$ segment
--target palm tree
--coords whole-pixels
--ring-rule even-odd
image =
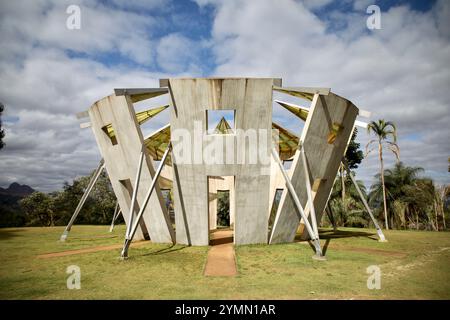
[[[429,204],[433,202],[431,188],[429,179],[423,178],[419,178],[419,174],[423,172],[423,168],[406,166],[401,162],[397,162],[393,168],[384,170],[384,184],[386,195],[386,205],[391,213],[390,218],[391,228],[395,224],[398,226],[406,226],[407,222],[414,223],[418,229],[419,221],[419,213],[423,213],[428,211]],[[383,183],[381,179],[381,174],[376,174],[377,182],[372,185],[369,196],[369,202],[372,204],[380,204],[383,200]],[[415,217],[415,223],[413,220]]]
[[[358,227],[368,227],[369,223],[368,218],[365,212],[365,209],[362,203],[358,191],[347,175],[344,179],[336,178],[329,201],[331,209],[333,213],[337,225],[341,226]],[[366,189],[362,181],[358,180],[357,183],[364,196],[366,196]],[[342,197],[342,188],[347,190],[344,197]]]
[[[366,146],[366,157],[372,150],[368,150],[369,146],[374,142],[378,142],[378,149],[380,164],[380,168],[381,180],[383,196],[383,205],[384,209],[385,225],[386,229],[389,229],[386,199],[386,193],[384,181],[384,174],[383,151],[383,145],[387,144],[388,148],[396,155],[398,162],[399,160],[399,148],[396,143],[397,137],[396,127],[394,123],[390,121],[386,121],[383,119],[376,121],[371,121],[368,125],[367,129],[369,134],[372,132],[376,135],[377,139],[371,140]],[[389,137],[392,137],[393,141],[388,141]]]

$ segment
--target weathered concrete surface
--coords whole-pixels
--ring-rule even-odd
[[[304,149],[310,173],[310,180],[315,193],[313,201],[318,223],[319,223],[328,198],[355,121],[359,109],[349,101],[331,92],[326,96],[315,94],[300,141]],[[301,219],[289,191],[284,189],[270,239],[270,243],[293,242],[297,228]],[[304,170],[299,150],[297,150],[291,169],[288,173],[302,205],[305,209],[307,202],[307,196]],[[332,136],[333,126],[341,126],[333,142]],[[305,214],[309,214],[309,210],[305,210]]]
[[[174,172],[174,197],[176,221],[176,235],[178,243],[196,245],[208,245],[209,240],[208,215],[208,197],[207,176],[235,176],[236,207],[235,222],[235,235],[234,240],[236,244],[267,243],[267,215],[269,202],[270,174],[270,162],[265,165],[260,163],[254,164],[183,164],[175,155],[172,159]],[[176,136],[177,129],[183,129],[188,131],[191,137],[195,137],[194,126],[195,122],[200,123],[202,130],[206,132],[206,110],[213,110],[230,109],[235,110],[235,128],[245,130],[252,129],[256,130],[263,129],[267,130],[267,138],[270,142],[272,114],[272,87],[274,79],[259,79],[232,78],[228,79],[169,79],[168,83],[171,96],[171,140],[175,150],[193,142],[185,141]],[[210,141],[222,140],[224,146],[231,143],[237,146],[237,140],[243,137],[232,133],[225,135],[209,135]],[[194,163],[195,157],[204,153],[205,147],[195,150],[189,155]],[[267,144],[267,150],[259,150],[270,156],[270,144]],[[241,151],[248,151],[249,146],[247,142]],[[230,157],[237,157],[237,152],[233,152]]]
[[[105,161],[106,169],[126,223],[128,224],[131,200],[143,139],[142,133],[137,122],[133,105],[129,96],[119,96],[111,95],[100,100],[90,107],[89,114],[94,134],[102,156]],[[169,243],[175,240],[174,231],[170,223],[169,217],[158,185],[156,187],[144,212],[142,222],[136,233],[134,240],[143,240],[147,233],[154,243]],[[142,167],[141,177],[137,197],[137,206],[135,206],[135,215],[138,212],[148,190],[155,172],[152,161],[145,149],[145,160]],[[115,145],[102,128],[112,123],[117,143]]]

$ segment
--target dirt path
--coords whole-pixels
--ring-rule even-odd
[[[121,249],[123,246],[123,244],[113,244],[115,245],[99,246],[93,247],[66,251],[49,253],[38,255],[37,258],[42,258],[42,259],[58,257],[88,253],[118,249]],[[132,242],[131,247],[134,247],[149,243],[148,241],[140,241],[136,242]]]
[[[237,275],[237,270],[236,263],[234,246],[232,240],[233,230],[220,230],[222,231],[217,231],[211,234],[211,242],[212,246],[208,252],[207,260],[204,272],[204,276],[232,276]]]

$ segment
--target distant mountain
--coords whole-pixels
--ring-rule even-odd
[[[21,185],[18,183],[14,182],[7,188],[1,188],[0,186],[0,195],[7,195],[20,197],[24,197],[34,192],[35,191],[34,189],[27,185]]]
[[[34,189],[27,185],[21,185],[17,183],[13,183],[7,188],[0,188],[0,227],[17,227],[24,226],[26,221],[26,217],[19,203],[20,200],[27,196],[35,191]]]

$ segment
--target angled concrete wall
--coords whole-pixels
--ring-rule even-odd
[[[107,171],[126,223],[128,224],[131,200],[143,138],[142,134],[136,119],[135,112],[131,99],[127,96],[117,96],[113,94],[100,100],[90,107],[89,114],[93,131],[102,156],[105,162]],[[142,223],[136,233],[134,240],[144,239],[145,234],[148,234],[153,242],[166,243],[174,242],[174,234],[159,187],[157,185],[144,212]],[[137,198],[136,215],[150,186],[153,177],[155,173],[151,159],[146,152],[142,170]],[[112,141],[102,128],[112,123],[115,134],[116,141]]]
[[[313,187],[314,206],[317,218],[319,224],[342,158],[351,134],[358,110],[351,102],[331,92],[327,95],[315,95],[301,136],[300,142],[304,149],[310,173],[310,181]],[[292,242],[294,238],[301,219],[300,215],[289,192],[284,189],[270,239],[270,243]],[[305,209],[308,199],[306,189],[304,167],[298,150],[295,155],[289,175],[301,203]],[[336,127],[338,131],[333,142],[332,135]],[[305,214],[309,214],[309,210],[305,210]]]
[[[208,176],[235,176],[235,233],[234,240],[236,244],[267,243],[267,215],[269,203],[270,171],[264,164],[183,164],[175,155],[172,159],[174,172],[174,201],[176,221],[176,237],[178,243],[197,245],[209,245],[208,210]],[[194,121],[201,123],[202,129],[206,131],[206,110],[212,110],[231,109],[235,110],[235,129],[263,129],[267,130],[267,138],[270,142],[270,137],[272,117],[272,87],[275,79],[248,79],[244,78],[228,79],[207,79],[169,79],[168,83],[171,96],[171,137],[174,150],[192,141],[184,141],[176,136],[177,129],[185,129],[194,137]],[[223,139],[223,146],[228,142],[238,146],[237,141],[240,137],[233,135],[210,135],[210,140]],[[192,159],[205,151],[202,147],[189,155]],[[267,150],[261,150],[270,156],[270,144],[267,144]]]

